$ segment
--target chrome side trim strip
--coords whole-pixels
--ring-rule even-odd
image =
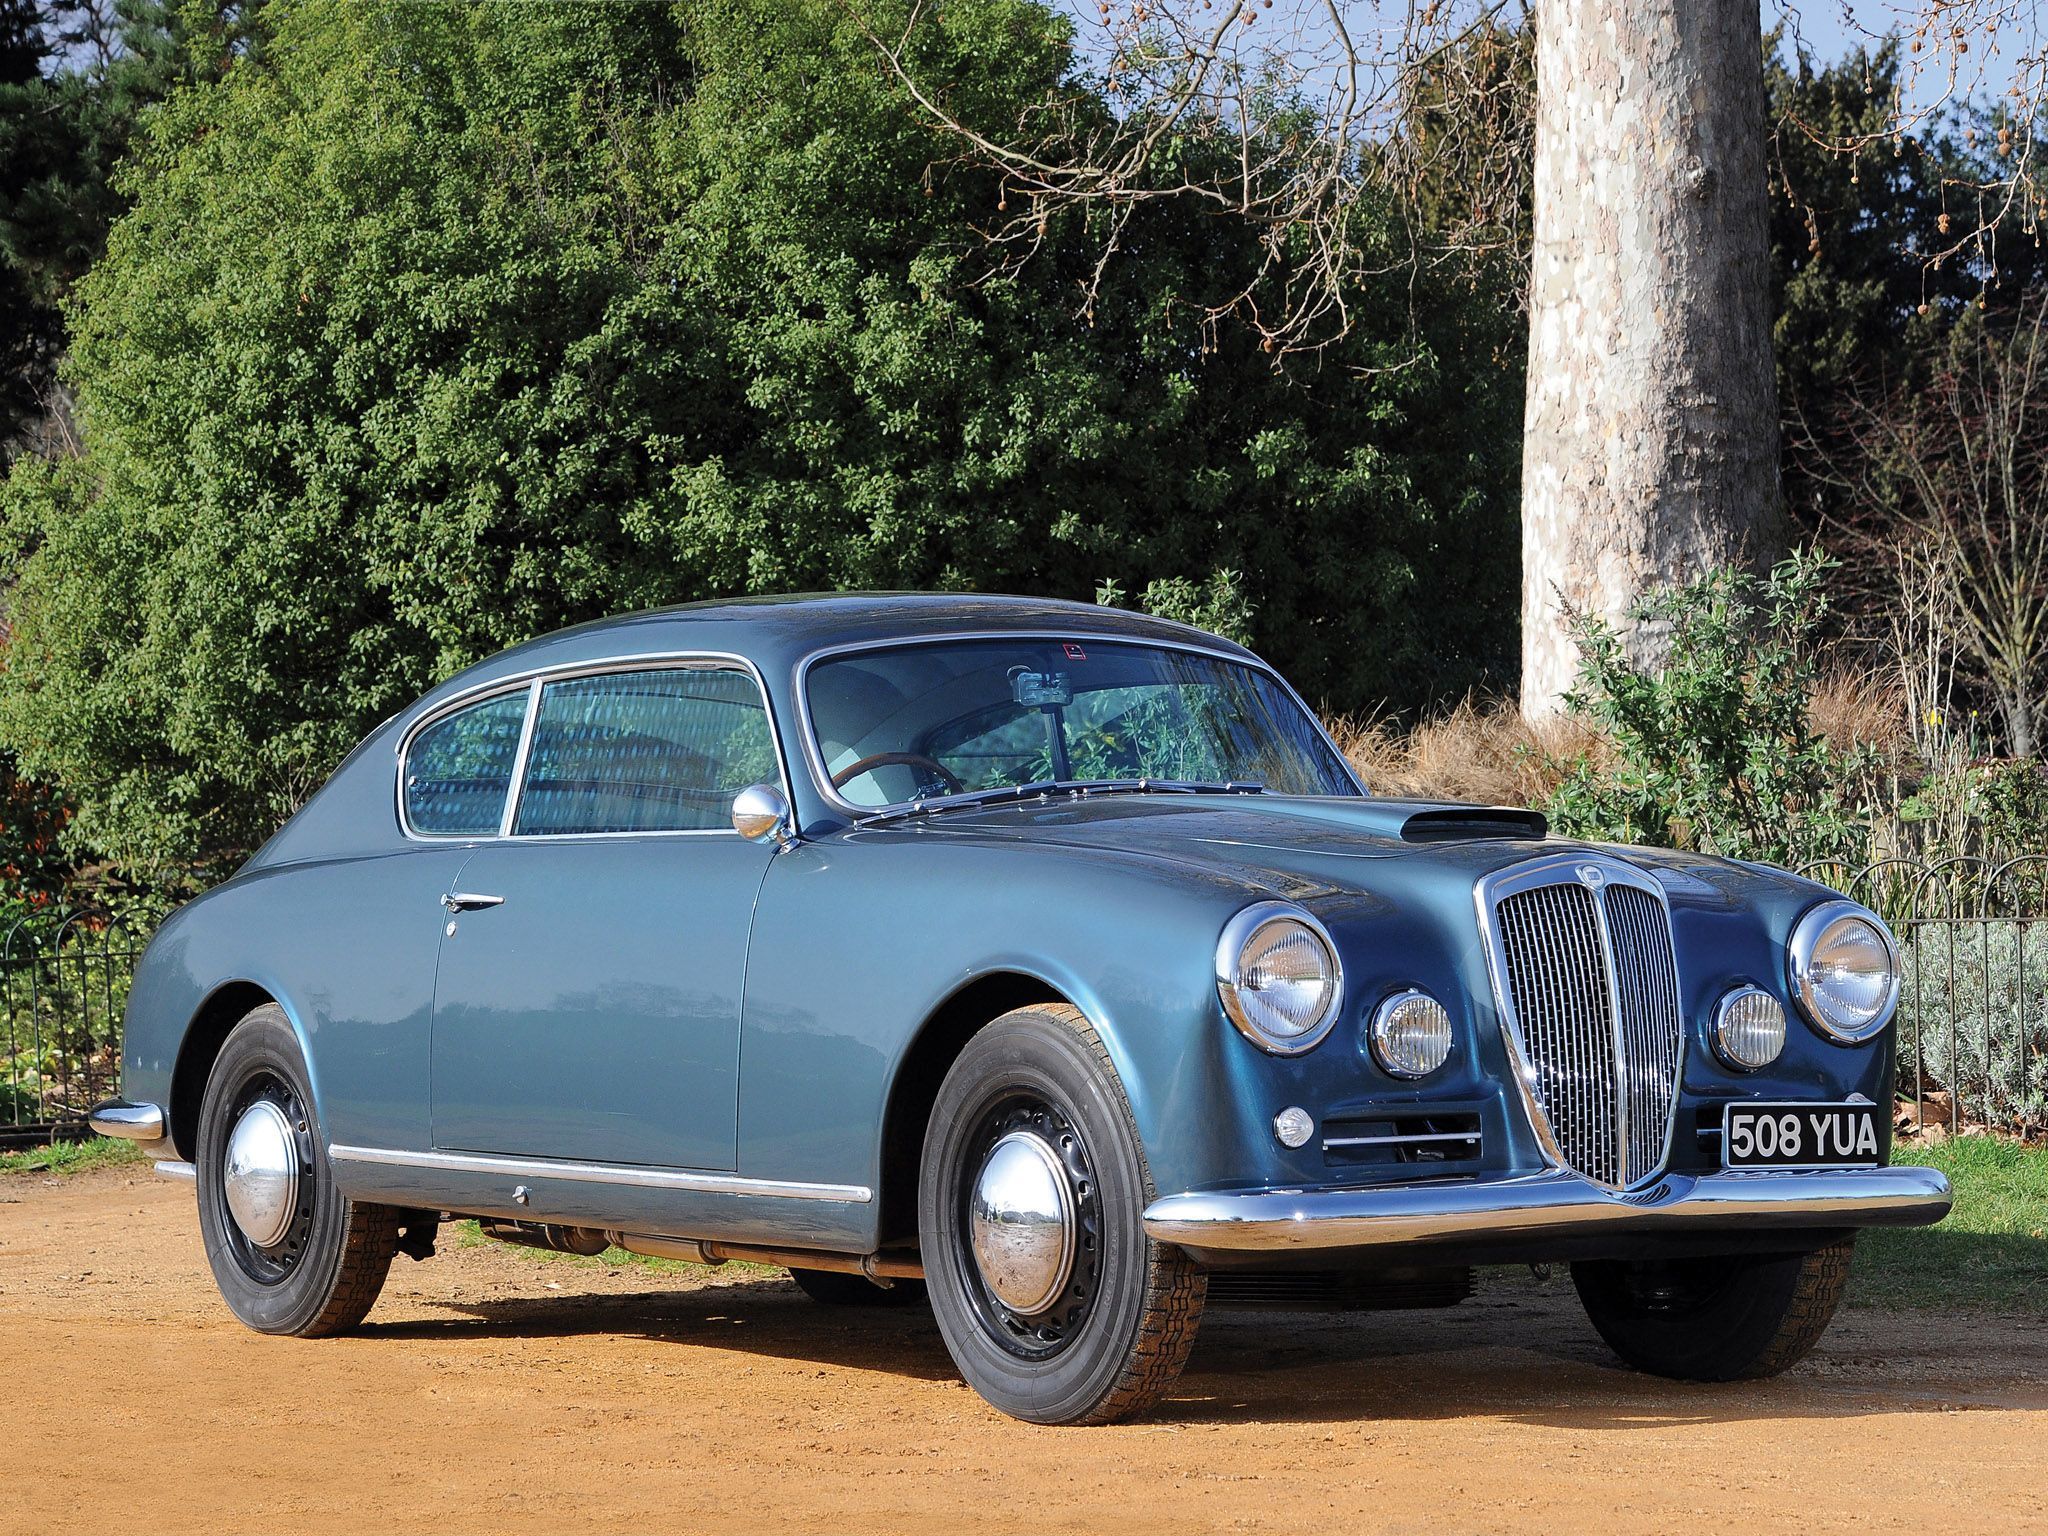
[[[137,1104],[117,1099],[101,1103],[89,1113],[88,1120],[91,1129],[98,1135],[138,1141],[161,1141],[166,1133],[164,1113],[158,1105],[146,1103]]]
[[[1646,1190],[1618,1194],[1574,1173],[1559,1171],[1374,1187],[1184,1193],[1157,1199],[1143,1214],[1147,1235],[1200,1252],[1344,1250],[1436,1241],[1496,1241],[1510,1250],[1516,1239],[1638,1234],[1724,1228],[1818,1228],[1932,1224],[1947,1214],[1952,1200],[1947,1179],[1936,1170],[1913,1166],[1870,1169],[1805,1171],[1727,1171],[1702,1175],[1668,1175]]]
[[[471,1153],[417,1152],[335,1144],[328,1151],[335,1161],[451,1172],[494,1174],[510,1178],[554,1179],[694,1192],[866,1204],[874,1199],[870,1187],[812,1182],[751,1179],[728,1173]]]
[[[171,1160],[158,1160],[154,1165],[154,1171],[158,1176],[196,1183],[196,1166],[192,1162]]]

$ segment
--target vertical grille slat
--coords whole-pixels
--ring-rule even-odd
[[[1609,886],[1605,896],[1617,963],[1622,1059],[1627,1065],[1629,1124],[1628,1175],[1630,1183],[1649,1174],[1662,1164],[1677,1076],[1682,1027],[1676,989],[1675,964],[1661,904],[1653,895],[1631,886]]]
[[[1536,1098],[1561,1155],[1576,1170],[1608,1186],[1630,1186],[1658,1172],[1665,1159],[1684,1038],[1675,965],[1662,897],[1621,879],[1588,885],[1566,866],[1557,879],[1516,889],[1493,903],[1502,989],[1519,1025],[1520,1047],[1535,1080]]]

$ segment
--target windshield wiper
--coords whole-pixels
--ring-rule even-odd
[[[972,807],[1038,797],[1061,792],[1073,793],[1083,787],[1079,781],[1044,780],[1017,785],[923,796],[905,804],[881,810],[859,818],[857,825],[868,825],[883,821],[951,809]]]
[[[1015,785],[926,796],[900,806],[885,809],[859,818],[858,824],[864,826],[895,819],[954,809],[978,807],[1063,794],[1081,798],[1100,793],[1156,793],[1189,794],[1214,793],[1255,794],[1264,792],[1264,783],[1254,780],[1209,781],[1154,779],[1112,780],[1044,780]]]
[[[1257,780],[1192,780],[1147,778],[1131,780],[1099,781],[1088,786],[1086,792],[1114,792],[1180,794],[1257,794],[1265,792],[1264,782]]]

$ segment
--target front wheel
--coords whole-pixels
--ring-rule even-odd
[[[1100,1039],[1077,1008],[1040,1004],[1001,1016],[970,1041],[940,1087],[929,1123],[920,1178],[920,1244],[932,1309],[961,1375],[991,1404],[1020,1419],[1050,1424],[1107,1422],[1144,1411],[1173,1386],[1192,1346],[1206,1294],[1206,1274],[1179,1250],[1148,1238],[1141,1214],[1155,1193],[1128,1103]]]
[[[1780,1374],[1807,1354],[1826,1331],[1846,1287],[1854,1245],[1853,1236],[1809,1253],[1712,1257],[1670,1261],[1592,1261],[1572,1265],[1573,1278],[1591,1322],[1616,1354],[1635,1368],[1670,1378],[1701,1381],[1755,1380]]]
[[[206,1253],[223,1298],[241,1322],[264,1333],[317,1337],[357,1325],[375,1302],[398,1246],[399,1212],[393,1208],[348,1200],[337,1192],[313,1112],[306,1068],[294,1033],[281,1009],[271,1003],[253,1010],[231,1031],[211,1071],[201,1105],[196,1162],[199,1213]]]

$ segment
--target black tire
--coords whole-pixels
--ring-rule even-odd
[[[224,1300],[239,1319],[259,1332],[306,1337],[334,1334],[358,1325],[376,1301],[397,1248],[401,1212],[395,1208],[347,1200],[336,1191],[319,1127],[314,1120],[306,1069],[295,1035],[281,1009],[270,1003],[248,1013],[228,1036],[209,1076],[201,1107],[196,1158],[199,1214],[207,1257]],[[239,1229],[225,1201],[223,1170],[228,1139],[241,1114],[262,1097],[278,1105],[294,1132],[299,1158],[298,1202],[288,1230],[276,1246],[260,1249]]]
[[[926,1301],[926,1288],[923,1282],[913,1279],[895,1279],[886,1288],[860,1274],[794,1268],[789,1271],[792,1281],[813,1301],[827,1306],[874,1308],[900,1308],[921,1305]]]
[[[1196,1335],[1206,1293],[1206,1273],[1178,1249],[1147,1238],[1140,1217],[1155,1193],[1130,1108],[1102,1043],[1081,1012],[1066,1005],[1036,1005],[1004,1014],[971,1039],[940,1087],[928,1126],[920,1177],[921,1252],[934,1314],[961,1375],[992,1405],[1020,1419],[1044,1424],[1105,1423],[1141,1412],[1157,1402],[1178,1379]],[[990,1290],[972,1253],[968,1203],[986,1153],[1002,1135],[1032,1129],[1057,1151],[1069,1178],[1078,1241],[1068,1286],[1047,1310],[1019,1319]]]
[[[1652,1374],[1683,1380],[1726,1381],[1767,1378],[1783,1372],[1806,1355],[1826,1331],[1846,1287],[1855,1242],[1852,1237],[1811,1252],[1782,1255],[1715,1257],[1662,1262],[1598,1261],[1573,1264],[1573,1279],[1591,1322],[1610,1347],[1629,1365]]]

